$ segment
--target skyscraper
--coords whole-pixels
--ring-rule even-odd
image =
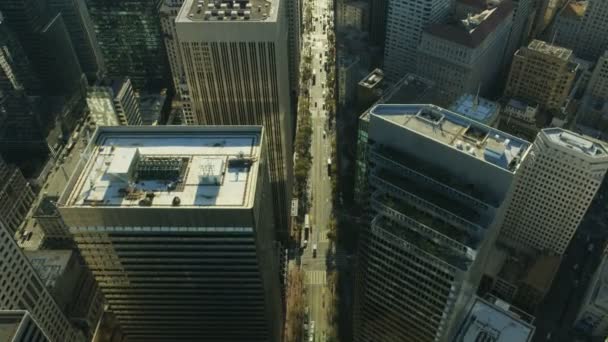
[[[32,327],[32,331],[41,330],[51,341],[84,342],[84,336],[74,328],[54,300],[52,296],[45,287],[34,269],[15,241],[9,229],[0,222],[0,250],[2,254],[0,262],[0,310],[25,310],[29,312],[37,324],[38,329]],[[18,342],[32,341],[25,339]]]
[[[233,2],[224,2],[186,0],[176,20],[178,37],[183,58],[195,122],[199,124],[222,125],[263,125],[265,129],[271,181],[274,197],[277,232],[285,239],[288,233],[288,214],[291,190],[292,159],[292,121],[288,62],[288,28],[285,1],[275,1],[271,3],[260,0]]]
[[[160,26],[159,8],[162,0],[137,0],[125,1],[103,0],[87,0],[90,16],[93,23],[107,72],[110,78],[130,77],[137,91],[146,87],[159,88],[163,86],[162,82],[166,76],[166,55],[163,48]]]
[[[386,18],[386,36],[384,44],[384,70],[387,77],[391,80],[396,81],[409,72],[415,72],[416,64],[416,52],[422,36],[423,30],[431,24],[443,22],[447,17],[452,6],[452,0],[429,0],[421,1],[399,0],[393,0],[388,2],[388,6]]]
[[[97,79],[104,74],[104,63],[92,22],[86,5],[85,0],[48,0],[49,8],[57,12],[61,12],[65,24],[82,70],[91,81]]]
[[[36,322],[26,310],[0,310],[0,337],[2,337],[5,342],[49,342],[51,341],[41,329]]]
[[[261,127],[122,126],[99,128],[84,153],[85,159],[74,172],[59,203],[61,214],[86,262],[93,273],[109,305],[130,341],[170,340],[239,341],[265,342],[278,340],[282,323],[279,269],[279,247],[275,242],[273,226],[273,211],[268,173],[268,161]]]
[[[299,82],[300,53],[302,30],[301,24],[302,12],[302,0],[285,0],[287,7],[288,32],[289,48],[289,76],[292,93],[292,100],[296,101],[295,95],[298,90]]]
[[[364,230],[360,244],[358,273],[356,279],[354,321],[356,342],[403,342],[450,341],[465,314],[468,303],[472,300],[482,275],[482,271],[501,224],[512,178],[519,165],[519,160],[529,147],[527,142],[436,106],[428,105],[377,105],[371,109],[368,131],[368,145],[370,209],[372,214],[371,228]]]
[[[563,254],[589,206],[608,168],[608,149],[604,144],[587,137],[558,128],[546,128],[539,133],[528,155],[524,159],[514,180],[512,202],[507,211],[500,238],[503,243],[523,251],[535,250],[540,251],[549,251],[559,255]]]
[[[193,116],[192,110],[189,98],[189,91],[185,73],[184,66],[176,30],[176,25],[175,21],[178,13],[183,3],[183,0],[163,0],[160,10],[160,15],[161,27],[167,56],[171,72],[174,87],[177,95],[177,99],[181,104],[184,121],[185,124],[194,124],[197,122]]]
[[[386,31],[387,6],[388,0],[370,0],[370,29],[369,27],[370,35],[370,41],[374,44],[380,46],[384,46]]]
[[[9,165],[0,157],[0,222],[5,226],[16,230],[25,217],[34,200],[34,194],[28,182],[26,181],[21,172],[17,167]]]
[[[606,33],[608,30],[608,2],[601,0],[588,0],[586,9],[584,13],[584,17],[580,23],[581,25],[574,49],[577,56],[591,61],[597,60],[608,48],[608,36]]]

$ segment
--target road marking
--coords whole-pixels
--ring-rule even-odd
[[[326,284],[326,272],[324,271],[306,271],[305,282],[305,284],[310,285],[322,285]]]

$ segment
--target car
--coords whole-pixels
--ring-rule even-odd
[[[324,129],[323,134],[323,138],[326,138],[326,132]]]
[[[302,246],[304,248],[306,248],[308,244],[308,241],[306,240],[304,240]]]
[[[313,244],[313,249],[312,254],[313,258],[316,258],[317,254],[317,244]]]

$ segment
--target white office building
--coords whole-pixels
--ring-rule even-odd
[[[547,128],[539,133],[530,150],[524,158],[514,180],[512,201],[507,211],[500,238],[503,243],[523,251],[535,250],[562,255],[572,238],[603,179],[608,167],[608,148],[604,144],[589,137],[584,136],[559,128]]]
[[[286,238],[288,233],[288,213],[291,191],[293,122],[290,96],[287,10],[285,0],[266,1],[262,0],[233,1],[185,0],[176,20],[176,28],[188,84],[194,120],[197,124],[214,125],[263,125],[266,130],[266,139],[277,219],[276,224],[278,234]]]
[[[424,29],[430,25],[436,23],[444,22],[449,15],[452,4],[452,0],[422,0],[418,1],[404,0],[393,0],[388,3],[386,19],[386,32],[384,56],[384,65],[383,69],[388,79],[393,81],[397,81],[407,73],[416,71],[416,58],[417,48],[420,42]]]
[[[373,217],[369,228],[363,231],[359,249],[358,270],[355,286],[354,326],[356,342],[449,342],[454,337],[479,284],[488,254],[492,249],[504,216],[504,206],[513,176],[519,166],[518,158],[528,150],[529,143],[442,108],[431,105],[377,105],[369,111],[368,140],[368,176],[371,210]]]

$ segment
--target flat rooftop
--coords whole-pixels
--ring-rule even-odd
[[[528,49],[532,50],[564,60],[568,60],[572,57],[573,53],[571,49],[569,49],[555,45],[551,45],[551,44],[544,41],[534,39],[528,46]]]
[[[559,145],[567,147],[572,150],[590,157],[600,158],[604,158],[608,157],[608,152],[605,145],[594,139],[569,131],[559,128],[548,128],[541,131],[551,141]]]
[[[490,341],[495,342],[530,342],[534,334],[535,328],[531,325],[523,320],[514,313],[509,311],[509,304],[501,301],[493,303],[487,301],[477,297],[461,326],[457,336],[454,340],[464,342]]]
[[[382,104],[374,107],[370,110],[371,114],[393,122],[419,134],[451,147],[459,152],[464,153],[510,172],[514,172],[526,151],[529,147],[530,143],[501,131],[477,122],[471,119],[440,107],[425,104],[399,105]]]
[[[72,250],[38,250],[36,251],[25,251],[25,254],[41,279],[47,287],[54,287],[58,278],[64,273],[72,257]]]
[[[456,100],[456,101],[450,108],[450,110],[487,125],[491,125],[495,120],[499,113],[499,107],[497,103],[471,94],[465,94]]]
[[[190,20],[197,21],[215,21],[219,22],[246,21],[258,21],[265,20],[270,16],[273,9],[273,3],[279,0],[186,0],[183,6],[189,10],[187,16]]]
[[[134,127],[125,126],[99,128],[85,153],[89,155],[81,172],[73,175],[62,201],[65,206],[128,207],[174,207],[211,206],[234,207],[249,206],[253,198],[252,194],[257,178],[258,161],[260,156],[262,128],[258,126],[223,127],[171,126]]]

